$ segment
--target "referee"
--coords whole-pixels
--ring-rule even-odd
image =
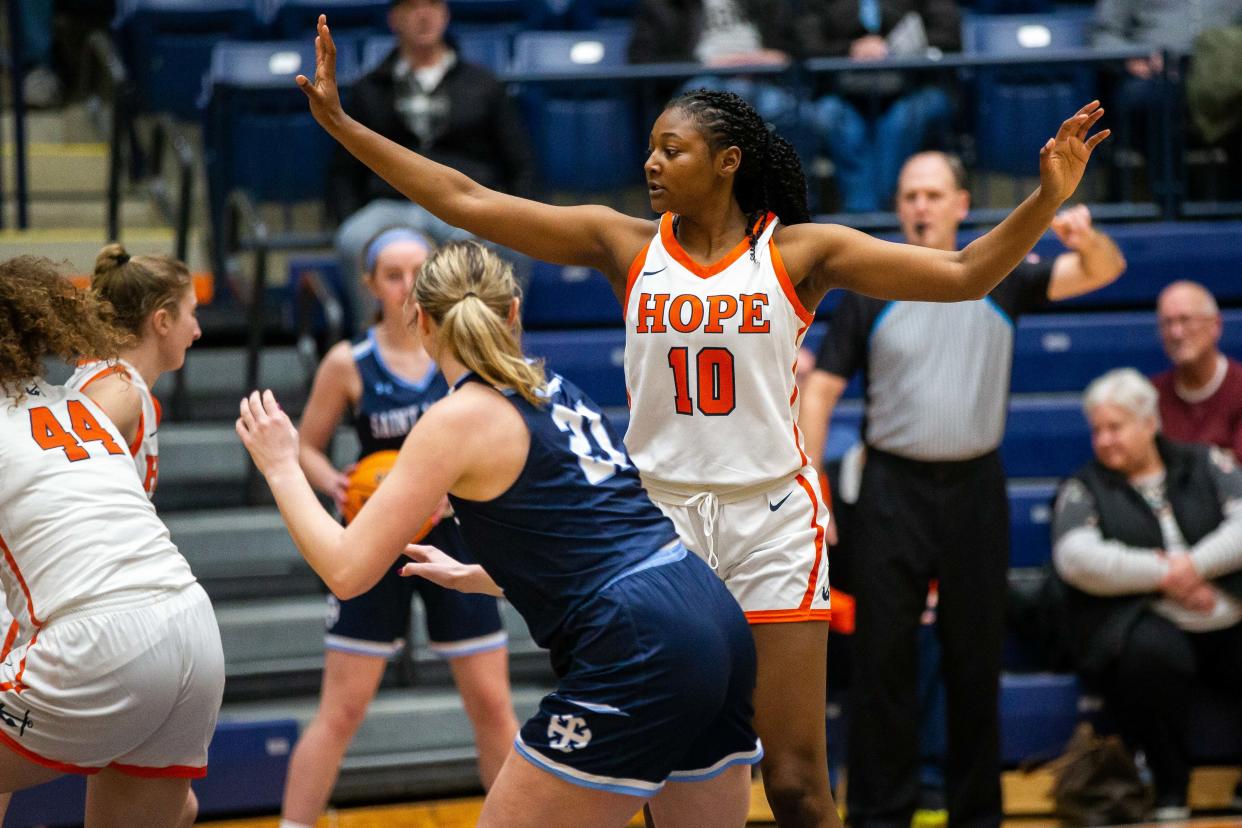
[[[832,410],[854,372],[863,371],[866,397],[865,464],[853,522],[852,547],[858,551],[853,577],[857,610],[852,656],[854,704],[850,719],[848,809],[852,826],[910,826],[919,786],[916,636],[931,579],[939,580],[938,624],[947,707],[946,791],[950,826],[999,826],[1001,819],[998,701],[1009,549],[1008,503],[1005,476],[997,450],[1004,433],[1015,321],[1021,313],[1110,284],[1126,265],[1113,240],[1093,227],[1086,207],[1065,210],[1051,226],[1069,251],[1045,263],[1032,254],[983,300],[950,304],[882,301],[848,293],[834,314],[816,364],[803,389],[800,420],[809,457],[820,467]],[[897,212],[907,243],[954,251],[958,227],[970,207],[964,171],[959,160],[938,151],[914,155],[904,166],[898,181]]]

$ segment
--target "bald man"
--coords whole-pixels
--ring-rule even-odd
[[[1210,444],[1231,450],[1238,457],[1242,457],[1242,364],[1222,354],[1219,347],[1223,326],[1216,300],[1206,288],[1192,281],[1177,281],[1167,286],[1158,297],[1157,317],[1160,336],[1173,368],[1152,378],[1158,392],[1163,435],[1175,440]]]
[[[866,385],[865,462],[851,529],[856,622],[852,653],[854,705],[850,716],[848,812],[856,828],[908,828],[918,795],[917,631],[932,578],[939,582],[938,626],[947,713],[946,793],[950,827],[992,828],[1001,822],[998,698],[1008,564],[1008,504],[1005,476],[997,450],[1004,432],[1016,319],[1024,312],[1110,284],[1126,265],[1112,239],[1093,227],[1086,207],[1073,207],[1056,217],[1052,228],[1069,250],[1048,261],[1031,256],[982,300],[952,304],[882,301],[847,293],[832,318],[816,365],[803,388],[800,419],[808,456],[821,465],[830,415],[853,373],[862,370]],[[898,179],[897,212],[907,243],[955,251],[958,228],[970,208],[961,162],[942,153],[921,153],[908,159]]]

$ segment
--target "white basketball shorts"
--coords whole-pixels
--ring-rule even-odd
[[[206,774],[207,748],[214,731],[224,685],[224,662],[216,619],[207,593],[196,583],[177,591],[134,591],[104,599],[89,606],[57,616],[35,632],[28,641],[14,647],[0,666],[0,742],[26,759],[61,771],[91,774],[107,767],[139,777],[201,777]]]
[[[807,467],[774,485],[731,494],[706,492],[689,496],[673,495],[653,485],[647,489],[658,506],[671,519],[684,543],[712,566],[738,602],[750,624],[813,621],[827,621],[830,617],[826,531],[830,517],[814,469]]]

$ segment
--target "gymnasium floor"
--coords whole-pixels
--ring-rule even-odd
[[[320,819],[316,828],[473,828],[483,805],[481,796],[405,804],[335,809]],[[1057,821],[1046,816],[1049,809],[1047,794],[1052,782],[1048,773],[1037,771],[1029,774],[1007,772],[1003,783],[1008,812],[1045,815],[1007,819],[1003,828],[1058,828]],[[1198,808],[1217,808],[1226,800],[1240,774],[1237,768],[1204,768],[1196,770],[1191,787],[1191,802]],[[1159,828],[1242,828],[1242,816],[1204,816],[1185,822],[1158,822]],[[774,826],[771,813],[764,801],[761,783],[756,782],[752,789],[752,803],[748,826]],[[276,817],[202,823],[214,828],[278,828],[280,820]],[[943,828],[943,823],[920,823],[920,828]],[[631,826],[643,826],[642,819],[631,821]]]

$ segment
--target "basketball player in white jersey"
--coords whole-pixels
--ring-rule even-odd
[[[324,16],[320,16],[315,78],[297,77],[317,121],[345,148],[403,194],[454,226],[538,259],[598,269],[608,278],[624,308],[627,331],[625,370],[632,411],[626,444],[651,495],[674,521],[685,543],[715,568],[750,619],[758,656],[755,727],[764,744],[763,774],[767,798],[780,826],[839,826],[828,784],[824,720],[828,596],[824,536],[829,516],[797,433],[796,353],[814,310],[832,286],[890,299],[957,301],[982,297],[1025,256],[1080,181],[1092,151],[1109,133],[1087,134],[1103,113],[1096,101],[1069,118],[1040,151],[1041,186],[998,227],[958,253],[884,242],[842,226],[809,224],[804,177],[792,146],[768,130],[749,104],[728,93],[694,91],[671,102],[654,124],[644,169],[656,222],[630,217],[603,206],[555,207],[499,193],[379,136],[345,115],[335,81],[335,49]]]
[[[121,432],[148,497],[153,497],[158,480],[159,458],[157,433],[161,417],[160,405],[151,390],[163,372],[177,370],[184,364],[187,348],[202,335],[195,314],[197,303],[191,276],[185,264],[162,254],[131,257],[120,243],[106,245],[97,256],[90,290],[113,305],[117,327],[133,336],[133,343],[123,349],[115,360],[89,359],[81,363],[65,385],[86,392],[105,412]]]
[[[0,264],[0,363],[0,578],[8,610],[32,633],[0,663],[0,792],[12,792],[71,772],[88,775],[85,825],[189,826],[197,811],[189,780],[203,776],[223,687],[223,656],[212,606],[158,518],[136,475],[122,434],[89,395],[42,380],[44,356],[73,359],[86,354],[112,359],[124,343],[107,305],[73,287],[46,261],[23,256]]]

